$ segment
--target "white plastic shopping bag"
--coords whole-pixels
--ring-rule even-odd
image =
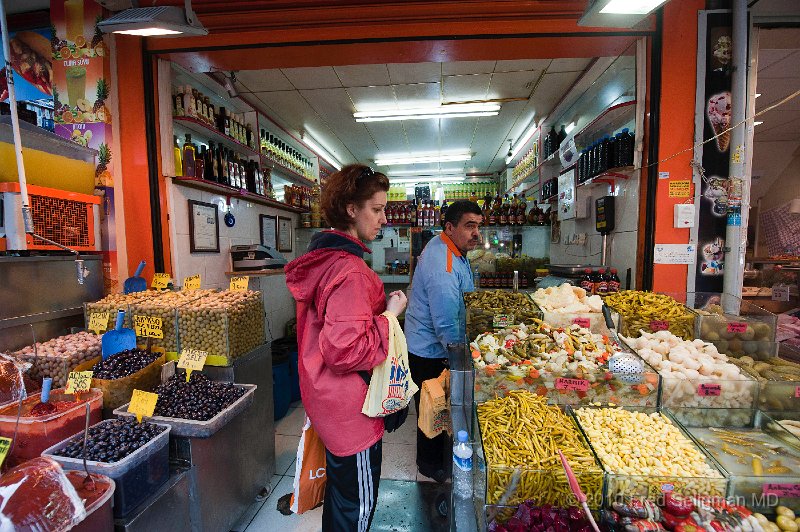
[[[387,359],[379,365],[373,369],[368,391],[362,409],[362,413],[370,417],[385,417],[406,407],[413,398],[418,389],[417,385],[413,382],[409,368],[407,344],[404,334],[396,317],[386,311],[383,315],[389,320],[389,346]]]

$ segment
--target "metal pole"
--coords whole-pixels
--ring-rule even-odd
[[[731,131],[729,184],[728,189],[728,216],[725,247],[726,251],[723,291],[741,298],[746,244],[746,230],[742,232],[742,220],[747,218],[746,214],[749,200],[750,179],[745,172],[746,127],[743,123],[746,117],[747,100],[748,41],[747,0],[733,0],[732,58],[731,124],[738,125]]]
[[[9,99],[13,137],[22,205],[22,214],[25,233],[34,234],[34,226],[30,209],[24,163],[23,158],[16,96],[15,92],[14,73],[10,62],[11,55],[10,51],[9,36],[4,0],[0,0],[0,30],[2,34],[2,42]]]

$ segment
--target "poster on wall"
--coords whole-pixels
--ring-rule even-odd
[[[10,63],[15,75],[16,98],[20,106],[36,113],[37,119],[37,125],[49,130],[53,130],[53,69],[51,55],[51,38],[52,34],[49,28],[29,31],[20,31],[12,34],[9,44],[10,54]],[[0,70],[0,101],[7,102],[9,97],[7,80],[5,70]],[[4,58],[3,52],[0,48],[0,58]]]
[[[702,128],[695,132],[697,142],[715,137],[714,141],[706,143],[700,148],[702,168],[700,190],[697,256],[695,274],[695,291],[710,292],[722,292],[725,261],[725,240],[729,206],[729,171],[731,132],[726,130],[731,126],[731,28],[732,20],[730,12],[708,12],[701,14],[700,25],[705,25],[705,32],[699,31],[701,40],[698,47],[699,61],[703,61],[698,74],[698,101],[702,101],[703,113]]]

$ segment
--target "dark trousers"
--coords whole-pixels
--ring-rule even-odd
[[[376,444],[356,454],[344,457],[335,456],[326,450],[326,478],[322,522],[322,532],[367,532],[373,519],[380,480],[382,453],[382,442],[378,440]]]
[[[436,471],[441,470],[449,474],[451,461],[452,447],[452,438],[445,432],[431,440],[417,427],[417,448],[416,463],[421,473],[431,478]],[[409,367],[413,381],[421,388],[423,381],[439,377],[443,370],[449,367],[449,360],[445,358],[425,358],[409,353]],[[414,396],[415,405],[419,416],[420,390]]]

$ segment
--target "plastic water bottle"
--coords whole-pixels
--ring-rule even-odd
[[[454,445],[453,450],[453,459],[454,463],[452,476],[453,480],[453,491],[456,497],[465,498],[472,498],[472,461],[473,450],[468,440],[468,435],[466,431],[460,430],[457,435],[457,441]]]

